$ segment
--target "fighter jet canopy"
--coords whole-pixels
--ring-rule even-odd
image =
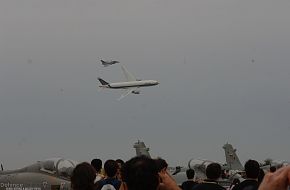
[[[39,161],[41,168],[40,170],[48,173],[55,174],[58,176],[68,178],[70,177],[74,168],[78,163],[78,162],[72,160],[60,158],[51,158],[53,159],[48,159],[43,161]]]

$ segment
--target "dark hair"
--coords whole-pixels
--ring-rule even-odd
[[[91,164],[95,169],[97,172],[100,172],[102,167],[102,160],[98,159],[93,159],[91,162]]]
[[[162,169],[169,167],[168,166],[167,162],[163,159],[161,158],[157,158],[156,160],[155,158],[155,162],[159,173]]]
[[[94,190],[94,181],[96,177],[96,173],[95,169],[88,163],[84,162],[79,164],[75,167],[75,168],[72,173],[71,180],[71,186],[73,190]]]
[[[108,177],[113,177],[115,176],[117,172],[118,166],[117,162],[113,160],[107,160],[104,165],[104,169],[106,174],[107,174]]]
[[[259,169],[258,181],[259,185],[263,180],[265,175],[265,173],[263,169]]]
[[[248,160],[245,164],[245,170],[247,178],[251,178],[256,179],[258,178],[259,174],[260,167],[258,162],[255,160]]]
[[[159,184],[159,179],[158,172],[155,160],[151,159],[146,156],[142,155],[143,156],[138,156],[131,159],[125,163],[121,171],[123,180],[127,184],[128,188],[128,190],[156,190]]]
[[[206,169],[206,175],[208,179],[212,179],[214,180],[218,179],[221,175],[221,168],[220,164],[216,163],[212,163],[208,165]]]
[[[276,167],[275,166],[271,166],[270,169],[271,174],[272,173],[276,171]]]
[[[116,159],[116,161],[119,165],[120,163],[122,167],[123,166],[125,162],[121,159]]]
[[[187,171],[186,169],[186,174],[188,179],[193,179],[195,175],[195,171],[192,169],[188,169]]]

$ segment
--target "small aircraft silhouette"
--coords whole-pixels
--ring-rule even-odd
[[[107,61],[101,60],[102,65],[105,67],[118,63],[120,62],[118,61],[112,61],[114,60],[110,61]]]

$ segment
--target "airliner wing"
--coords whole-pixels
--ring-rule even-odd
[[[124,92],[126,93],[124,93],[120,96],[121,97],[117,99],[120,100],[122,99],[131,93],[132,91],[133,90],[129,89]]]
[[[123,72],[125,76],[127,81],[136,81],[136,78],[123,66],[121,66]]]
[[[120,97],[120,98],[117,99],[120,100],[122,99],[137,89],[139,88],[130,88],[126,90]]]

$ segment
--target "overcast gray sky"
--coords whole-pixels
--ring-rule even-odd
[[[224,162],[223,144],[228,142],[238,149],[238,154],[243,162],[249,158],[263,160],[269,157],[280,160],[289,160],[290,108],[290,11],[290,0],[180,0],[48,0],[0,0],[0,142],[1,160],[6,168],[17,168],[50,157],[63,157],[83,161],[98,157],[102,159],[117,158],[128,159],[136,154],[131,146],[139,139],[144,141],[151,149],[151,155],[164,157],[171,164],[185,164],[191,158],[203,158]],[[98,93],[96,78],[101,77],[111,82],[124,80],[119,64],[102,69],[98,59],[115,59],[125,65],[137,78],[158,80],[161,85],[142,89],[141,95],[130,95],[121,101],[116,101],[122,92],[115,90],[105,90]]]

